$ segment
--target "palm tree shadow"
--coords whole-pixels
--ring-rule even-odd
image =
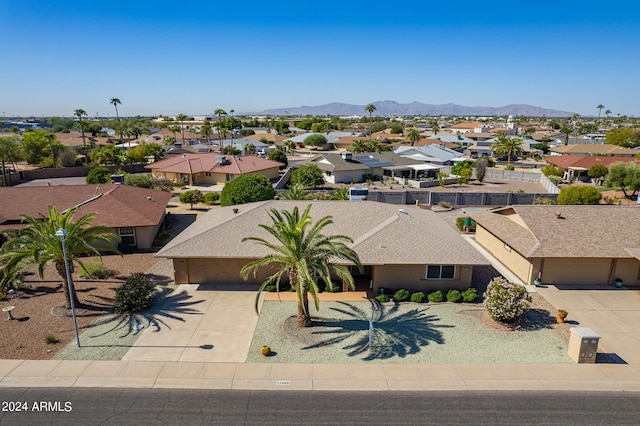
[[[155,296],[153,307],[145,311],[134,314],[116,316],[112,309],[110,314],[94,322],[90,327],[97,327],[113,323],[112,326],[101,332],[89,337],[100,337],[115,332],[123,332],[119,337],[124,337],[131,334],[135,335],[141,332],[145,328],[155,328],[152,332],[158,332],[164,327],[171,329],[171,327],[166,320],[173,320],[181,322],[185,322],[184,315],[204,315],[201,311],[193,308],[193,306],[203,302],[205,300],[190,301],[192,296],[185,291],[175,294],[171,294],[173,290],[169,288],[161,288]]]
[[[359,356],[364,355],[363,360],[379,360],[397,357],[403,358],[409,355],[418,353],[422,348],[432,343],[443,344],[445,340],[441,329],[454,327],[451,325],[437,324],[440,319],[435,315],[429,315],[425,312],[430,308],[414,308],[405,312],[400,312],[400,305],[396,304],[390,307],[372,301],[372,312],[367,312],[354,305],[344,302],[336,302],[343,307],[335,307],[329,308],[348,319],[324,319],[321,330],[311,332],[321,336],[320,342],[302,349],[311,349],[330,344],[349,343],[342,348],[348,351],[347,356]],[[373,324],[373,329],[369,332],[370,319]]]

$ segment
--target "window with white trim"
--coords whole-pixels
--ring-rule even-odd
[[[234,175],[232,174],[226,174],[226,182],[230,182],[234,179]]]
[[[135,231],[133,227],[120,227],[122,228],[118,228],[118,233],[120,237],[123,244],[126,244],[131,246],[135,246],[136,244]]]
[[[455,265],[428,265],[426,273],[426,279],[454,279],[455,275]]]

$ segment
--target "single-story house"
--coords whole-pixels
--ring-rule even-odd
[[[545,284],[558,285],[610,285],[618,278],[631,285],[640,285],[640,228],[636,225],[640,217],[640,208],[634,206],[584,205],[566,205],[558,206],[533,205],[529,206],[508,206],[490,211],[470,213],[476,224],[476,241],[526,283],[531,284],[538,278]]]
[[[189,185],[214,185],[226,183],[243,174],[256,173],[262,174],[272,181],[279,177],[279,169],[282,163],[250,155],[245,156],[222,155],[215,153],[199,153],[197,154],[185,154],[175,157],[163,159],[148,165],[144,167],[150,169],[154,177],[161,177],[177,182],[183,182]]]
[[[77,207],[76,218],[92,212],[96,213],[96,220],[91,224],[107,226],[120,236],[123,243],[142,249],[150,248],[157,233],[163,222],[167,205],[171,197],[171,193],[124,185],[101,184],[97,185],[24,186],[20,187],[0,187],[0,200],[13,200],[13,202],[0,202],[0,231],[25,227],[21,220],[21,215],[36,217],[47,214],[48,206],[53,206],[60,212]]]
[[[461,153],[435,144],[419,146],[410,147],[412,146],[400,146],[394,149],[394,152],[402,157],[411,159],[425,163],[430,163],[440,165],[451,165],[453,159],[463,156]]]
[[[331,215],[334,222],[325,228],[324,235],[343,234],[354,240],[350,245],[358,254],[365,271],[361,273],[352,268],[358,290],[372,288],[375,293],[382,288],[400,289],[405,288],[413,291],[463,289],[470,287],[474,267],[489,264],[477,251],[462,238],[454,228],[447,224],[432,211],[415,206],[405,206],[400,209],[395,205],[366,201],[359,202],[339,201],[297,201],[271,200],[211,210],[170,242],[157,253],[156,257],[172,259],[176,283],[244,283],[239,274],[240,269],[249,262],[269,254],[269,249],[250,241],[241,241],[247,237],[258,237],[275,242],[272,236],[257,225],[273,223],[267,214],[270,208],[290,211],[296,206],[302,210],[312,203],[311,214],[313,221]],[[250,276],[248,283],[262,283],[272,270],[261,269],[255,278]]]
[[[555,155],[570,154],[580,156],[602,155],[603,156],[624,156],[631,157],[635,156],[638,152],[632,149],[610,144],[602,143],[598,140],[597,143],[580,143],[558,146],[551,146],[550,151],[550,155]]]
[[[634,157],[593,155],[595,156],[578,156],[570,154],[564,154],[559,156],[550,156],[545,158],[546,162],[561,168],[565,171],[563,178],[567,180],[577,179],[586,182],[591,180],[588,175],[589,169],[593,166],[599,164],[604,166],[608,169],[613,165],[622,162],[633,162],[640,167],[640,158]]]

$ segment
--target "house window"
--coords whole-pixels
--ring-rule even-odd
[[[122,228],[118,228],[118,232],[121,239],[121,242],[130,246],[136,246],[135,231],[133,227],[120,227]]]
[[[329,177],[332,176],[332,172],[330,171],[325,171],[325,175]]]
[[[455,265],[428,265],[427,270],[426,279],[453,279],[455,274]]]
[[[207,177],[211,177],[211,173],[209,172],[205,172],[205,176]]]
[[[226,174],[226,182],[231,182],[233,180],[234,176],[235,175],[230,174]]]

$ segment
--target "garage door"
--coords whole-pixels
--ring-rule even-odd
[[[550,259],[545,259],[542,277],[543,282],[551,284],[583,284],[587,285],[592,284],[603,285],[608,283],[609,276],[611,265],[611,259],[582,259],[578,260]]]

